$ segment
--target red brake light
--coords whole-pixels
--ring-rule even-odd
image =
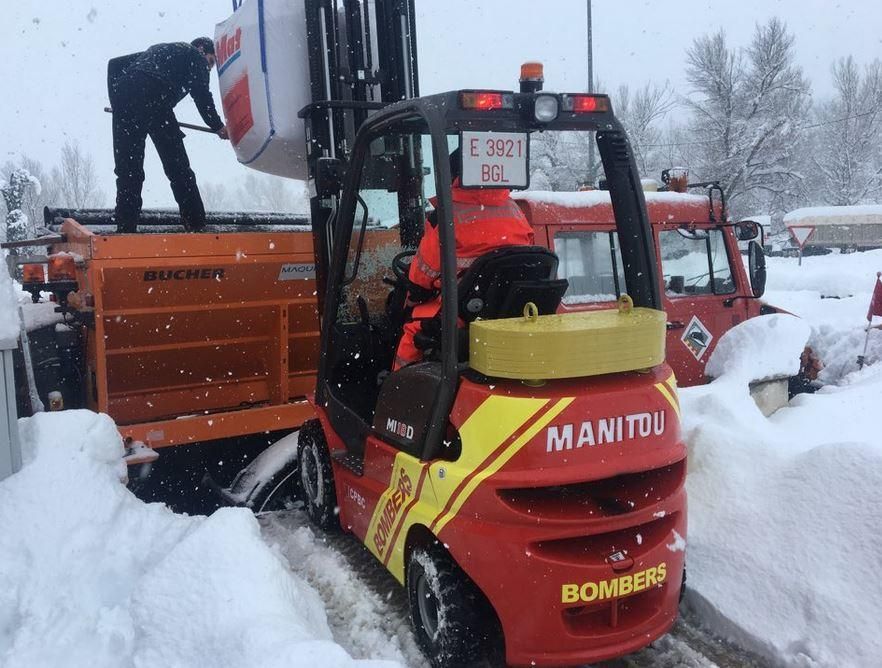
[[[49,257],[48,272],[50,282],[57,281],[71,280],[76,280],[76,270],[74,257],[70,255],[54,255]]]
[[[460,93],[460,104],[463,109],[486,111],[500,109],[509,109],[513,108],[513,97],[511,93],[489,92],[473,91]]]
[[[564,110],[576,113],[586,113],[605,112],[609,111],[609,99],[604,95],[580,95],[568,95],[564,97]]]

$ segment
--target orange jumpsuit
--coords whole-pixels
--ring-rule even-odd
[[[456,245],[455,252],[458,276],[462,274],[479,256],[496,249],[507,246],[534,245],[533,231],[522,211],[510,197],[510,191],[506,189],[465,190],[459,187],[456,180],[452,189],[454,233]],[[440,286],[441,267],[440,244],[437,228],[427,221],[417,252],[412,261],[409,272],[410,281],[429,290],[437,290]],[[393,368],[397,369],[421,359],[423,353],[414,345],[414,337],[420,330],[421,320],[434,317],[440,311],[441,301],[440,297],[414,306],[411,320],[404,325]]]

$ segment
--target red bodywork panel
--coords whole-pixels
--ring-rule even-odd
[[[454,460],[419,461],[373,434],[367,438],[362,476],[335,461],[334,470],[341,524],[357,536],[401,582],[411,543],[427,531],[439,538],[488,599],[498,615],[505,637],[507,662],[514,665],[567,665],[599,661],[638,650],[666,632],[675,621],[685,555],[683,538],[686,534],[685,447],[680,436],[679,409],[672,372],[666,364],[649,371],[552,382],[538,388],[507,380],[488,385],[462,379],[449,421],[461,439],[461,454]],[[332,451],[344,449],[322,409],[317,407]]]

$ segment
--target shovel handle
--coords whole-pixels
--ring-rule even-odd
[[[208,127],[204,126],[197,125],[184,122],[178,122],[179,127],[213,134],[217,134],[217,132]],[[108,113],[113,113],[112,107],[105,107],[104,111]]]

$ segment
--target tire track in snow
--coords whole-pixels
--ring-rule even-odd
[[[313,528],[305,514],[297,510],[261,514],[259,520],[264,538],[272,546],[276,546],[289,563],[291,569],[316,589],[326,605],[329,625],[336,641],[355,658],[392,659],[414,668],[428,667],[428,663],[419,649],[411,630],[407,599],[403,588],[374,558],[361,543],[349,534],[323,532]]]
[[[297,510],[261,514],[259,518],[264,537],[270,545],[275,545],[294,571],[316,589],[327,607],[328,621],[337,642],[356,658],[379,658],[396,660],[412,668],[423,668],[429,665],[418,647],[410,627],[409,608],[405,591],[356,538],[346,533],[326,533],[313,528],[305,514]],[[710,634],[701,627],[696,615],[684,606],[672,631],[642,650],[622,658],[597,664],[594,668],[765,668],[768,664],[747,652]]]

